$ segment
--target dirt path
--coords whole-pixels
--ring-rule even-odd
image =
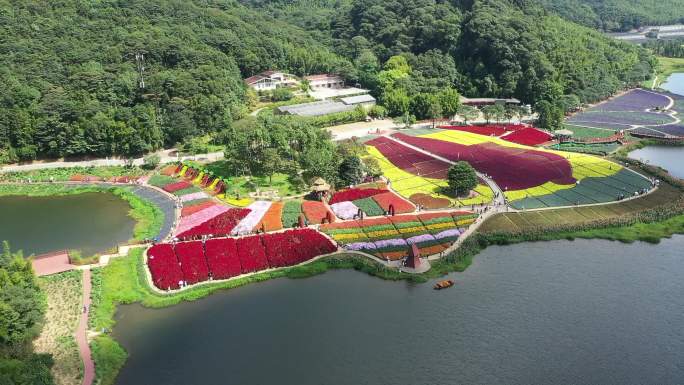
[[[84,269],[82,282],[83,288],[83,310],[76,333],[76,339],[79,350],[84,366],[84,375],[82,385],[91,385],[94,380],[95,372],[94,363],[92,359],[90,347],[87,340],[88,316],[90,310],[91,300],[91,273],[90,269]]]

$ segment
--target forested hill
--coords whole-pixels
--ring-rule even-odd
[[[594,101],[651,75],[652,57],[638,47],[608,39],[597,32],[550,15],[534,0],[235,0],[28,0],[0,0],[0,135],[0,162],[70,155],[136,155],[201,134],[224,131],[245,114],[245,87],[241,79],[268,68],[280,69],[300,75],[319,72],[341,73],[351,84],[358,83],[371,89],[395,116],[411,104],[414,111],[426,110],[430,98],[451,93],[455,89],[468,96],[514,96],[534,105],[544,100],[557,106],[563,97]],[[139,65],[144,65],[144,88],[140,82]],[[399,55],[403,58],[387,63],[391,57]],[[142,53],[145,63],[135,61]]]
[[[650,75],[653,63],[647,53],[640,48],[608,38],[594,30],[571,23],[549,13],[532,0],[463,0],[459,1],[415,0],[305,0],[266,2],[259,0],[242,0],[248,5],[262,9],[279,18],[304,27],[328,33],[332,48],[345,57],[355,60],[360,79],[373,79],[379,65],[393,55],[406,55],[413,72],[412,81],[404,80],[407,92],[421,91],[426,84],[454,84],[459,91],[469,96],[514,96],[533,104],[543,99],[550,100],[566,95],[575,95],[583,101],[594,101],[607,96],[628,84],[633,84]],[[325,13],[326,5],[335,8],[335,12]],[[320,22],[328,14],[329,24]],[[318,23],[307,23],[314,18]]]
[[[608,31],[626,31],[643,26],[672,24],[684,22],[684,1],[680,0],[539,0],[547,9],[552,10],[567,19],[590,27]]]
[[[344,73],[351,70],[351,64],[321,44],[307,32],[228,0],[202,1],[174,0],[114,0],[92,1],[66,0],[0,0],[0,147],[0,160],[31,159],[38,156],[137,154],[178,142],[191,135],[222,130],[244,114],[244,86],[241,79],[265,69],[277,68],[299,74],[331,71]],[[140,78],[135,54],[144,54],[144,88],[139,87]]]

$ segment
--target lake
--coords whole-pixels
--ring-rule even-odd
[[[117,381],[118,385],[154,384],[329,384],[649,384],[684,383],[684,241],[680,235],[656,245],[643,243],[627,244],[592,240],[558,241],[489,248],[477,256],[467,272],[450,274],[456,287],[438,292],[429,284],[384,281],[355,271],[336,271],[301,280],[279,279],[222,292],[197,301],[163,309],[147,309],[135,304],[119,307],[114,336],[131,354]]]
[[[684,157],[684,146],[663,146],[653,145],[632,151],[627,155],[631,158],[643,161],[653,165],[659,166],[667,170],[673,176],[684,179],[684,169],[683,165]]]
[[[674,73],[668,77],[667,81],[660,86],[662,88],[670,92],[680,95],[684,95],[684,73]]]
[[[132,238],[135,222],[128,214],[130,207],[127,202],[109,193],[86,193],[74,195],[39,197],[19,196],[0,196],[0,241],[5,240],[10,242],[12,250],[23,250],[25,255],[37,254],[66,249],[78,249],[86,256],[105,251]]]

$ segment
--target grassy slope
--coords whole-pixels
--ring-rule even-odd
[[[680,72],[684,72],[684,58],[676,58],[658,57],[658,62],[659,64],[655,75],[658,77],[655,88],[659,88],[667,79],[672,73]],[[643,87],[650,89],[653,85],[653,78],[652,78],[642,84]]]
[[[42,331],[40,335],[34,342],[36,353],[50,353],[54,360],[54,365],[51,370],[57,385],[70,385],[80,383],[83,373],[83,369],[74,335],[77,328],[82,304],[81,299],[82,275],[80,271],[71,271],[55,275],[39,278],[39,285],[46,294],[48,306]]]

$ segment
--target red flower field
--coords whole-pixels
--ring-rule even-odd
[[[312,229],[295,229],[284,232],[250,236],[239,238],[216,238],[207,240],[204,244],[200,241],[182,242],[175,244],[157,244],[148,249],[148,265],[155,286],[163,290],[180,288],[179,281],[184,280],[191,284],[208,280],[210,274],[215,279],[228,279],[242,274],[256,272],[270,268],[284,267],[296,265],[321,255],[332,253],[337,250],[336,245],[321,233]]]
[[[237,239],[237,252],[242,269],[242,273],[248,273],[266,269],[270,267],[267,259],[264,246],[262,242],[261,235],[251,236]]]
[[[184,205],[181,212],[181,216],[183,217],[191,215],[215,204],[215,203],[209,200],[206,201],[199,204],[188,206]]]
[[[148,256],[147,263],[151,273],[154,285],[158,288],[163,290],[180,288],[179,281],[183,280],[183,273],[180,267],[172,246],[169,244],[158,244],[151,247],[148,251]]]
[[[538,186],[548,182],[566,185],[576,183],[572,175],[572,168],[569,162],[564,158],[555,154],[535,150],[501,146],[494,143],[483,143],[470,146],[428,138],[414,137],[399,133],[393,134],[393,136],[406,143],[426,150],[437,155],[453,161],[463,160],[468,162],[478,171],[490,175],[501,188],[509,190],[519,190]]]
[[[201,241],[194,241],[192,242],[177,243],[175,249],[176,254],[181,265],[184,279],[188,285],[207,280],[209,272],[204,254],[203,245]]]
[[[554,138],[549,134],[532,127],[529,127],[513,132],[500,138],[507,141],[525,145],[533,146],[548,142]]]
[[[214,279],[227,279],[241,274],[241,266],[237,251],[237,244],[235,238],[218,238],[208,240],[205,245],[205,253],[209,269]]]

